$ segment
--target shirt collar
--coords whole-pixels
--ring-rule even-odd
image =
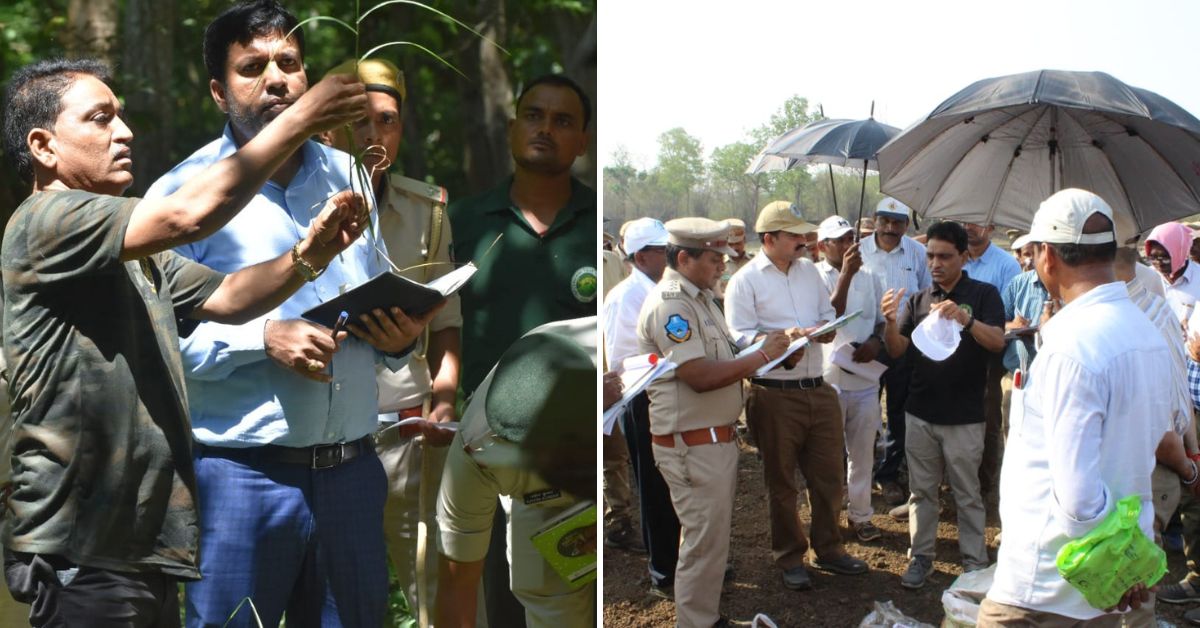
[[[635,265],[631,270],[636,282],[640,283],[648,287],[653,287],[656,283]]]
[[[1073,313],[1094,304],[1106,302],[1112,302],[1121,299],[1129,299],[1129,293],[1125,283],[1120,280],[1104,284],[1096,287],[1067,304],[1043,326],[1043,334],[1044,338],[1057,325],[1058,321],[1070,318]]]
[[[553,224],[546,233],[548,234],[558,229],[561,224],[590,207],[589,202],[592,196],[584,185],[574,177],[571,177],[571,194],[566,204],[558,213]],[[520,210],[511,200],[510,194],[514,179],[511,174],[504,183],[487,192],[483,200],[486,213],[495,213],[509,211],[519,218],[523,220]]]
[[[933,296],[947,297],[946,298],[961,294],[961,290],[970,279],[967,271],[965,269],[961,271],[961,277],[950,292],[943,291],[939,285],[935,282],[931,284],[931,292]]]
[[[301,151],[301,165],[287,187],[291,187],[303,183],[315,172],[320,170],[319,166],[323,165],[325,161],[325,154],[313,140],[306,140],[298,150]],[[217,158],[219,160],[234,154],[239,148],[230,123],[227,122],[224,128]],[[268,180],[268,185],[278,185]]]

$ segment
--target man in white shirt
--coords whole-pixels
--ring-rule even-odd
[[[855,363],[871,363],[881,354],[883,321],[879,306],[883,293],[882,280],[872,272],[863,268],[858,243],[854,242],[853,228],[847,220],[839,216],[830,216],[821,223],[817,232],[820,247],[825,259],[816,265],[828,292],[836,315],[859,311],[860,315],[837,332],[830,351],[826,353],[824,374],[827,381],[837,389],[844,422],[844,431],[848,461],[847,472],[848,518],[859,540],[867,542],[880,538],[881,532],[871,521],[871,476],[874,460],[875,437],[882,425],[878,378],[865,377],[833,364],[831,355],[836,351],[850,351]]]
[[[1125,285],[1115,279],[1112,264],[1116,248],[1111,208],[1097,195],[1072,188],[1053,195],[1041,205],[1034,218],[1029,239],[1037,243],[1034,266],[1052,298],[1061,299],[1067,304],[1042,328],[1043,343],[1024,386],[1014,390],[1009,440],[1001,473],[1001,516],[1005,539],[999,550],[994,582],[980,610],[978,626],[1041,625],[1097,620],[1097,625],[1152,625],[1153,609],[1142,585],[1134,586],[1119,606],[1141,607],[1136,616],[1105,616],[1105,610],[1091,607],[1080,592],[1060,577],[1055,564],[1057,550],[1068,541],[1086,535],[1112,512],[1118,499],[1135,494],[1141,495],[1140,530],[1152,536],[1151,478],[1158,443],[1171,428],[1171,351],[1154,325],[1130,299]]]
[[[784,585],[796,591],[812,588],[804,563],[810,544],[798,518],[796,472],[799,467],[807,481],[812,517],[811,534],[816,568],[848,576],[867,572],[867,564],[844,553],[839,530],[844,442],[841,411],[835,390],[823,380],[823,350],[811,342],[805,351],[793,353],[781,366],[752,379],[746,407],[747,422],[761,454],[768,496],[773,560],[783,572]],[[806,336],[835,315],[819,271],[805,253],[805,234],[815,230],[791,204],[771,203],[761,211],[754,227],[763,240],[762,252],[732,277],[726,293],[725,318],[739,345],[743,345],[766,331],[788,330],[793,337]],[[821,344],[833,341],[833,332],[809,339]]]
[[[931,285],[932,281],[925,259],[926,247],[905,234],[911,221],[911,209],[895,199],[885,197],[876,207],[873,234],[860,242],[860,251],[864,267],[871,270],[882,278],[884,290],[904,290],[911,295]],[[884,458],[875,474],[875,480],[882,490],[886,501],[893,506],[904,503],[908,497],[907,489],[899,485],[899,468],[905,457],[905,411],[911,367],[902,356],[893,360],[887,360],[889,368],[882,381],[887,393],[887,414],[888,445]]]
[[[671,596],[679,547],[679,522],[672,505],[669,489],[655,465],[649,428],[649,401],[645,392],[632,400],[622,418],[621,427],[634,471],[634,480],[638,489],[641,529],[637,534],[627,522],[621,527],[615,522],[605,532],[605,542],[608,547],[645,548],[649,554],[648,564],[652,594],[667,598]],[[669,234],[661,221],[651,218],[639,218],[624,225],[623,247],[633,265],[630,275],[614,286],[605,298],[601,318],[605,352],[611,370],[619,369],[626,359],[639,354],[637,331],[640,310],[647,296],[662,277],[667,264],[666,249]]]

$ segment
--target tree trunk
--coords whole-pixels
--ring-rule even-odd
[[[85,56],[98,58],[111,65],[115,61],[115,57],[118,11],[118,0],[70,0],[68,6],[67,27],[63,35],[65,47],[69,55],[74,57]]]
[[[125,16],[123,21],[124,47],[120,72],[122,95],[125,100],[125,116],[134,131],[134,184],[130,191],[138,196],[171,166],[171,151],[175,136],[175,115],[170,90],[172,84],[176,26],[176,0],[127,0]]]
[[[597,115],[597,21],[594,13],[585,28],[581,29],[579,19],[560,10],[556,15],[556,25],[559,37],[560,48],[564,51],[564,74],[576,81],[589,96],[592,103],[592,120],[589,127],[589,141],[587,153],[575,161],[573,173],[589,186],[595,187],[597,178],[597,132],[598,124]]]
[[[512,172],[511,154],[507,140],[507,123],[512,113],[513,90],[503,53],[487,42],[476,39],[471,46],[479,52],[467,56],[464,72],[469,78],[465,81],[460,80],[463,92],[463,102],[468,111],[464,116],[466,128],[464,154],[464,165],[468,189],[460,197],[481,192],[496,185],[499,180]],[[477,29],[483,35],[501,45],[505,45],[507,30],[505,6],[504,0],[485,0],[481,5],[481,16]]]

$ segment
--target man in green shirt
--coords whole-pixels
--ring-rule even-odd
[[[586,152],[591,111],[589,99],[577,83],[562,75],[544,75],[529,82],[518,98],[515,118],[508,122],[508,139],[516,166],[514,175],[489,192],[452,204],[449,210],[457,262],[474,261],[479,270],[460,292],[462,311],[462,391],[470,397],[506,349],[523,334],[546,322],[597,315],[598,278],[595,263],[598,247],[595,191],[571,176],[573,161]],[[499,511],[484,581],[490,625],[521,626],[525,615],[506,589],[508,568],[504,560],[503,512]]]
[[[322,269],[359,236],[366,219],[363,197],[345,191],[332,197],[291,252],[225,276],[170,251],[171,247],[207,237],[235,216],[275,170],[311,135],[361,118],[367,99],[358,79],[342,75],[316,85],[234,155],[212,165],[168,197],[147,200],[119,197],[131,183],[131,132],[120,117],[121,105],[109,87],[107,67],[91,60],[47,60],[20,69],[9,82],[4,111],[4,149],[32,193],[16,210],[5,229],[0,259],[3,275],[3,346],[10,373],[12,420],[4,425],[7,442],[2,453],[12,468],[0,533],[5,549],[5,576],[16,599],[31,604],[31,625],[112,625],[179,626],[177,579],[197,579],[197,495],[178,335],[188,333],[198,320],[241,323],[274,308],[304,283],[304,270]]]

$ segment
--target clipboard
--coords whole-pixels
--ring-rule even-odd
[[[346,311],[353,322],[361,315],[377,308],[386,310],[396,306],[410,316],[418,316],[427,312],[443,300],[458,292],[478,270],[473,263],[469,263],[426,284],[417,282],[390,271],[383,272],[364,283],[326,302],[312,308],[303,313],[302,317],[332,329],[342,311]]]

